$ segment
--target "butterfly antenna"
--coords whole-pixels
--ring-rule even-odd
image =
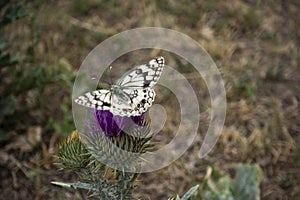
[[[112,72],[112,66],[110,66],[109,69],[109,71],[110,83],[109,83],[111,87],[113,84],[112,75],[111,70]]]

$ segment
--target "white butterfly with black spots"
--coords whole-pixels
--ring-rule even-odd
[[[110,110],[114,115],[125,116],[138,116],[145,112],[152,104],[156,95],[154,89],[152,88],[158,81],[160,77],[163,70],[164,64],[164,57],[159,57],[149,61],[149,63],[138,66],[129,71],[120,78],[116,84],[112,86],[110,90],[103,89],[90,92],[84,94],[75,99],[75,101],[77,104],[92,108],[99,110]]]

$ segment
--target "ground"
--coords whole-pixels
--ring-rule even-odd
[[[24,6],[31,14],[5,27],[4,32],[9,33],[7,49],[27,57],[18,68],[22,73],[15,77],[11,76],[9,70],[1,68],[1,92],[5,91],[4,85],[16,82],[13,93],[16,101],[14,114],[2,121],[0,141],[1,199],[87,199],[86,191],[62,188],[52,185],[50,181],[61,181],[70,182],[76,179],[76,175],[60,170],[55,157],[59,142],[75,128],[72,121],[71,102],[71,90],[75,75],[85,57],[95,46],[107,38],[122,31],[138,27],[157,26],[173,29],[188,35],[200,44],[211,56],[221,73],[225,85],[227,100],[226,119],[222,134],[213,150],[203,159],[197,158],[203,135],[208,127],[210,102],[206,87],[201,78],[193,69],[187,71],[186,63],[168,52],[147,50],[134,52],[117,60],[113,67],[111,74],[115,81],[119,76],[118,66],[134,64],[162,54],[168,63],[185,75],[193,86],[201,91],[197,94],[202,115],[200,123],[199,136],[181,158],[169,166],[155,172],[142,174],[139,178],[136,196],[146,199],[165,199],[177,193],[182,194],[193,185],[202,183],[209,166],[214,166],[233,176],[234,169],[238,163],[258,164],[262,168],[261,199],[300,199],[299,157],[300,127],[299,115],[300,85],[299,51],[300,37],[300,4],[297,0],[285,1],[256,1],[244,0],[222,1],[141,1],[135,2],[84,0],[56,1],[25,1]],[[159,145],[167,144],[173,137],[173,131],[179,125],[178,113],[175,108],[178,104],[173,95],[157,87],[156,102],[164,106],[169,116],[166,125],[156,138]],[[24,84],[34,80],[30,86]],[[34,77],[24,81],[24,77]],[[111,80],[105,78],[106,84]]]

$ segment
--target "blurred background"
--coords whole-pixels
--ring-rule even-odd
[[[204,47],[216,63],[222,75],[227,95],[227,115],[222,135],[213,150],[205,159],[199,159],[198,152],[208,126],[210,101],[206,86],[191,65],[172,53],[155,50],[142,50],[122,56],[114,63],[112,73],[104,78],[103,82],[109,83],[109,75],[116,81],[122,74],[118,69],[144,63],[156,56],[163,55],[168,65],[180,71],[190,82],[194,88],[199,88],[198,97],[202,114],[199,131],[199,136],[194,143],[182,157],[171,165],[158,171],[140,175],[135,196],[145,199],[165,199],[177,193],[182,194],[193,185],[199,184],[202,188],[209,184],[210,169],[216,169],[231,181],[235,176],[235,168],[239,163],[250,164],[257,164],[261,170],[259,174],[260,199],[300,199],[300,153],[299,149],[300,131],[299,109],[300,91],[299,45],[300,41],[300,2],[296,0],[282,1],[239,0],[225,1],[194,1],[190,0],[144,1],[119,1],[83,0],[51,1],[39,0],[17,1],[1,0],[0,5],[0,122],[0,199],[82,199],[87,198],[86,192],[52,186],[51,181],[59,181],[70,182],[76,180],[76,175],[58,169],[54,155],[57,153],[58,143],[74,130],[71,106],[71,92],[76,73],[87,54],[97,45],[109,37],[122,31],[138,27],[155,26],[173,29],[188,35]],[[156,102],[164,106],[168,115],[168,120],[164,128],[155,139],[158,145],[167,144],[172,138],[180,119],[177,109],[178,104],[173,93],[158,87]]]

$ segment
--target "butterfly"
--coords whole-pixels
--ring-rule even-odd
[[[152,88],[158,81],[161,76],[164,66],[164,57],[159,57],[149,61],[148,64],[140,65],[132,69],[126,73],[118,80],[116,84],[111,86],[110,90],[102,89],[88,92],[83,95],[78,97],[74,100],[77,104],[99,110],[108,110],[115,115],[124,116],[138,116],[147,111],[147,110],[152,104],[156,95],[154,89]]]

